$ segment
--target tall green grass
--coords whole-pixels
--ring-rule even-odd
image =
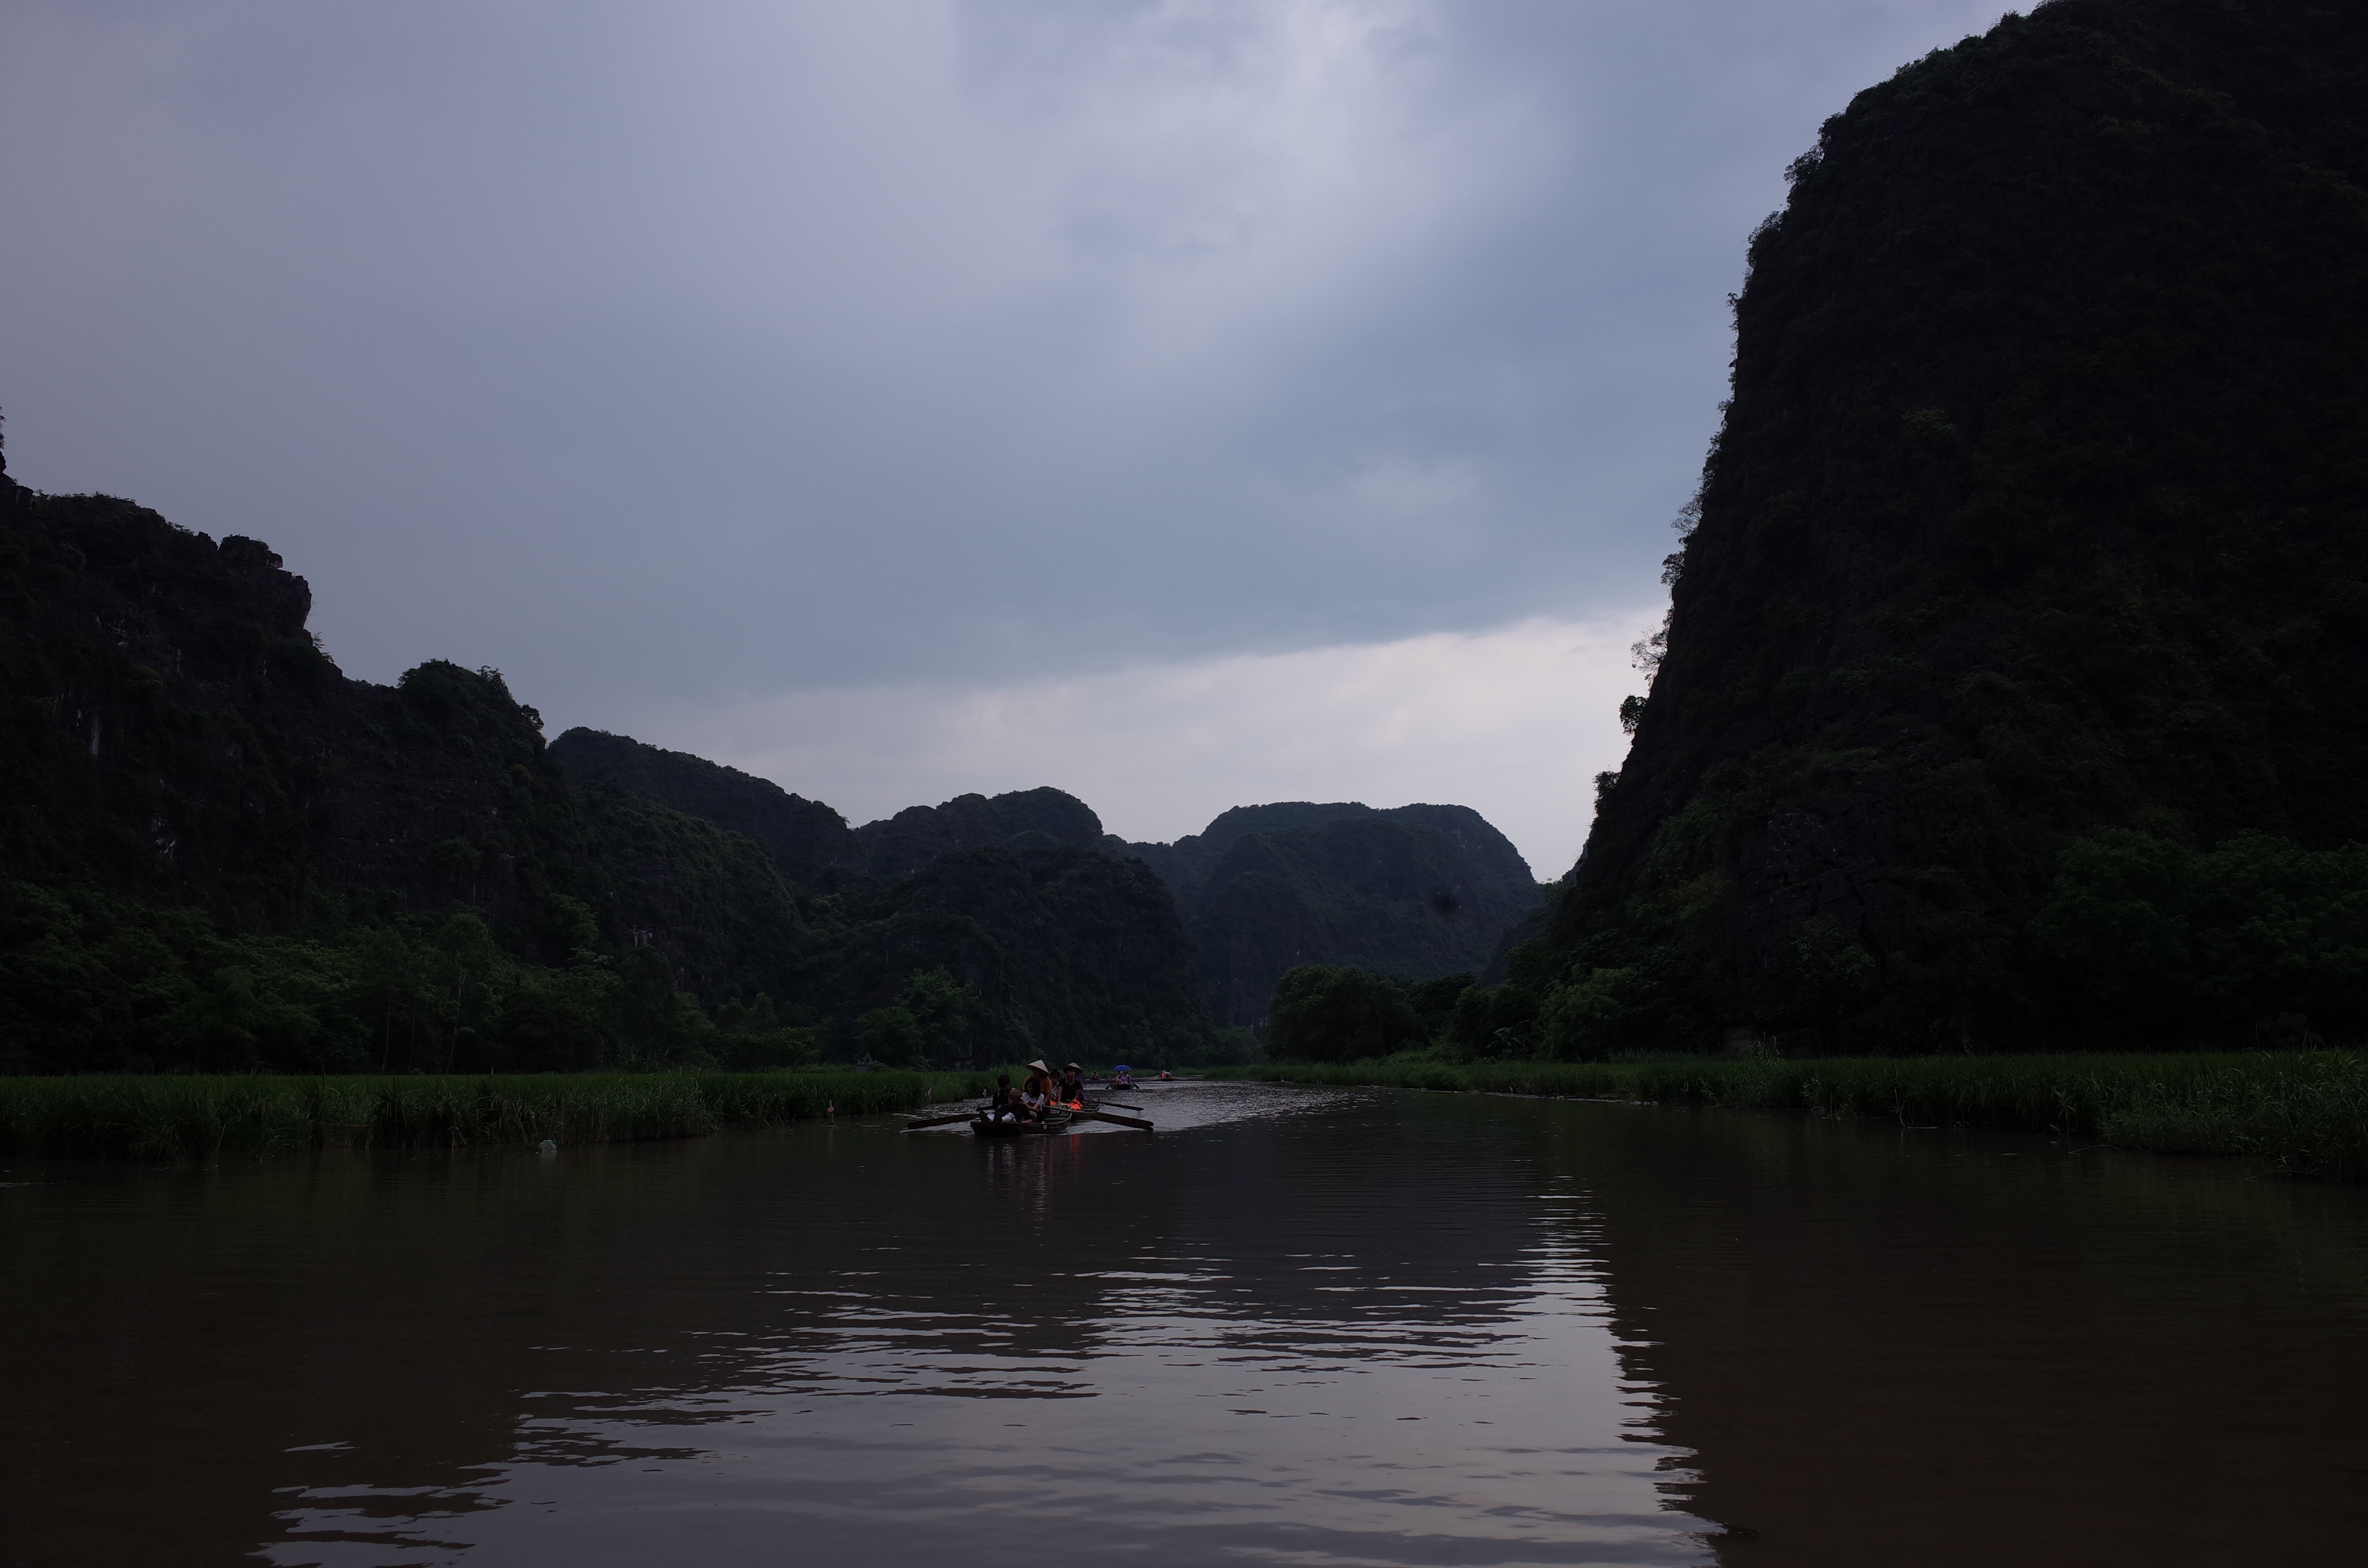
[[[820,1116],[829,1108],[849,1115],[912,1109],[937,1100],[983,1095],[992,1074],[826,1073],[354,1076],[111,1076],[0,1078],[0,1155],[180,1160],[273,1154],[318,1148],[425,1148],[490,1144],[585,1143],[680,1137]]]
[[[2268,1160],[2284,1171],[2368,1180],[2368,1059],[2345,1051],[2280,1053],[1806,1059],[1683,1057],[1594,1063],[1485,1062],[1461,1064],[1412,1056],[1345,1064],[1275,1063],[1207,1071],[1203,1075],[1258,1081],[1489,1092],[1823,1111],[1837,1116],[1893,1118],[1907,1125],[1962,1125],[2080,1135],[2149,1152],[2246,1155]]]

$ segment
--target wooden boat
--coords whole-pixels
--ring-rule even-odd
[[[905,1125],[907,1131],[951,1127],[966,1122],[974,1136],[994,1139],[1051,1134],[1064,1131],[1076,1120],[1104,1122],[1148,1132],[1154,1130],[1151,1121],[1090,1107],[1080,1110],[1061,1106],[1038,1121],[992,1119],[982,1109],[974,1108],[940,1115],[907,1118]]]
[[[1007,1138],[1050,1134],[1064,1131],[1072,1120],[1071,1112],[1062,1109],[1049,1114],[1041,1120],[1031,1121],[1015,1119],[998,1120],[981,1116],[972,1119],[971,1125],[973,1135],[983,1138]]]

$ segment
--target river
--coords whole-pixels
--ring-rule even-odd
[[[960,1133],[903,1134],[890,1118],[641,1145],[322,1157],[199,1168],[11,1164],[0,1185],[0,1332],[9,1358],[0,1449],[0,1561],[14,1568],[188,1565],[742,1568],[743,1564],[1729,1564],[1746,1568],[2355,1564],[2368,1546],[2368,1191],[2258,1179],[2230,1163],[2161,1161],[2036,1137],[1503,1097],[1162,1084],[1135,1095],[1163,1129],[982,1144]]]

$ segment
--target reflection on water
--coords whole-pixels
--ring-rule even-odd
[[[2354,1562],[2368,1448],[2360,1433],[2367,1196],[2016,1139],[1506,1099],[1160,1085],[1139,1096],[1167,1131],[996,1142],[861,1124],[563,1153],[348,1157],[201,1171],[16,1168],[0,1198],[0,1326],[12,1354],[0,1562],[57,1568],[133,1562],[581,1564],[970,1562],[1877,1564]]]
[[[1656,1430],[1699,1455],[1686,1505],[1738,1532],[1723,1556],[1736,1568],[1991,1568],[1997,1564],[2357,1564],[2368,1556],[2368,1190],[2259,1179],[2233,1162],[2158,1160],[2034,1138],[1907,1131],[1783,1118],[1667,1111],[1588,1127],[1566,1156],[1589,1167],[1605,1224],[1600,1251],[1633,1369],[1665,1392]]]

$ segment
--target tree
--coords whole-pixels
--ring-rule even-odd
[[[973,1025],[982,1011],[981,998],[941,968],[912,972],[893,1006],[870,1012],[856,1021],[857,1037],[865,1053],[885,1065],[910,1066],[937,1062],[972,1061]]]
[[[1415,1048],[1426,1042],[1424,1028],[1404,986],[1387,977],[1349,966],[1301,965],[1286,972],[1278,983],[1269,1010],[1269,1044],[1275,1058],[1319,1062],[1347,1062]]]

